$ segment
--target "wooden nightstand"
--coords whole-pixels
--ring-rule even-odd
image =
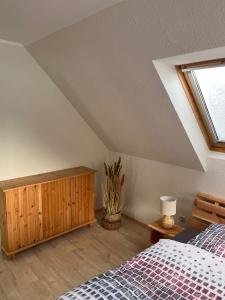
[[[185,229],[181,227],[177,225],[176,225],[171,229],[166,229],[161,226],[161,219],[160,219],[156,221],[148,225],[148,226],[150,229],[150,241],[153,245],[154,244],[160,240],[158,239],[165,238],[172,238],[176,236],[176,235],[184,230]]]

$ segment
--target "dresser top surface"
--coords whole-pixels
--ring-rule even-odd
[[[76,176],[88,174],[97,172],[96,171],[96,170],[81,166],[82,167],[77,167],[68,169],[53,171],[51,172],[34,175],[23,177],[12,179],[1,181],[0,182],[0,190],[5,191],[7,190],[25,186],[42,183],[52,181],[59,179],[63,179],[63,178]]]

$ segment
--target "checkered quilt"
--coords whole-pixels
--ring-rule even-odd
[[[194,300],[198,299],[203,300],[220,300],[225,299],[225,258],[221,258],[202,249],[196,247],[192,245],[184,244],[171,240],[164,239],[142,252],[134,258],[115,269],[107,272],[70,291],[57,299],[60,300],[85,300],[89,299],[108,300],[115,300],[113,299],[124,300],[149,299],[156,300],[160,299],[171,300],[185,300],[189,299]]]
[[[211,224],[207,229],[203,231],[198,235],[189,241],[188,243],[203,249],[207,250],[207,251],[215,254],[218,256],[225,258],[225,225],[223,224]]]

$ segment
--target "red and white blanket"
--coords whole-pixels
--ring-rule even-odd
[[[197,299],[204,300],[220,300],[225,299],[225,258],[221,258],[204,250],[191,245],[164,239],[142,252],[131,260],[123,264],[119,267],[113,270],[107,272],[68,292],[57,300],[76,300],[74,299],[90,300],[94,299],[103,300],[112,300],[116,299],[123,300],[151,299],[155,300],[159,299],[174,300],[185,300],[189,299],[193,300]]]

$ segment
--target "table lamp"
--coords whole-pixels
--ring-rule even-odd
[[[173,228],[175,223],[173,215],[174,216],[176,213],[176,203],[177,199],[171,196],[161,196],[160,199],[160,212],[163,217],[161,223],[162,227],[167,228],[165,229]]]

